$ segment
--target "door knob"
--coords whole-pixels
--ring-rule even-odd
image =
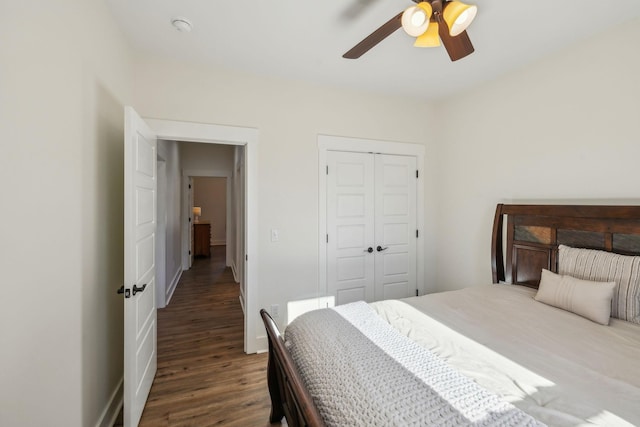
[[[135,296],[136,294],[144,291],[147,285],[147,284],[142,285],[142,287],[137,287],[134,283],[133,290],[133,295]]]
[[[388,249],[388,247],[384,247],[384,248],[379,245],[378,245],[376,249],[379,252],[383,251],[387,249]]]
[[[371,253],[373,252],[373,248],[371,247],[367,248],[369,249],[365,249],[365,252]]]
[[[117,290],[117,294],[124,294],[125,298],[130,298],[130,289],[125,289],[124,285],[123,285]]]

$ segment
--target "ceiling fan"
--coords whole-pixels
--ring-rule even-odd
[[[441,40],[451,60],[456,61],[474,52],[474,48],[467,34],[466,29],[475,17],[478,9],[475,5],[468,5],[458,1],[436,0],[412,0],[417,4],[408,8],[392,18],[343,55],[343,58],[352,59],[357,59],[401,27],[411,36],[417,38],[413,46],[420,47],[432,47],[439,46]]]

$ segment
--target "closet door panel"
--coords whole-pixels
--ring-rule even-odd
[[[416,199],[417,180],[416,175],[416,157],[385,155],[375,155],[375,236],[376,242],[375,261],[374,298],[378,300],[396,298],[404,298],[415,294],[416,282]]]
[[[329,152],[327,154],[328,167],[327,186],[327,280],[328,294],[336,297],[336,305],[362,300],[370,302],[374,300],[374,254],[366,250],[374,244],[374,195],[373,186],[374,160],[372,155],[365,153]]]

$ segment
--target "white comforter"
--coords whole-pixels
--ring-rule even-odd
[[[580,426],[585,425],[619,426],[640,425],[640,325],[612,319],[610,326],[602,326],[574,314],[536,302],[533,298],[535,291],[524,287],[508,285],[490,285],[402,300],[391,300],[372,303],[373,308],[400,332],[439,355],[451,365],[489,390],[495,393],[549,426]]]

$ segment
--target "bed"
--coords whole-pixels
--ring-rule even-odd
[[[498,204],[494,218],[491,247],[492,284],[404,299],[354,304],[309,312],[289,324],[284,338],[267,312],[261,311],[269,342],[268,383],[272,404],[270,420],[275,423],[285,417],[289,426],[362,425],[545,425],[562,426],[595,425],[640,425],[640,206],[514,205]]]

